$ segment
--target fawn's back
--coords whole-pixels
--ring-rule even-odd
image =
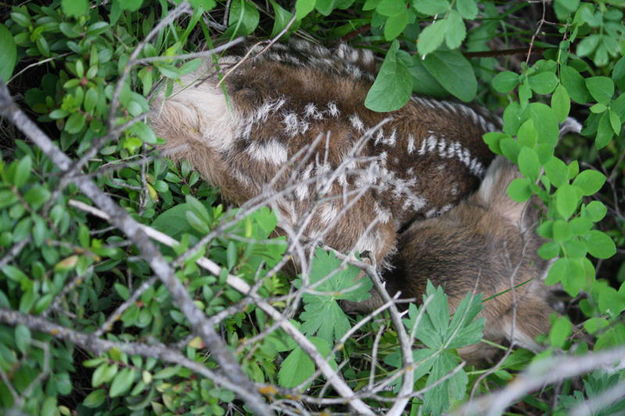
[[[201,70],[184,78],[170,97],[158,100],[151,122],[158,135],[168,140],[164,150],[173,158],[189,160],[209,182],[219,187],[224,197],[238,205],[261,195],[270,195],[283,227],[304,228],[307,237],[342,251],[369,251],[379,263],[394,251],[397,230],[414,219],[432,217],[448,210],[476,187],[492,157],[481,138],[484,133],[495,128],[493,121],[475,109],[459,103],[415,97],[402,109],[388,113],[371,112],[363,104],[373,79],[374,61],[370,51],[352,49],[343,44],[334,50],[300,41],[288,45],[276,44],[260,55],[261,47],[254,47],[248,60],[230,56],[219,60],[219,70],[228,75],[222,85],[218,86],[218,69],[209,63]]]

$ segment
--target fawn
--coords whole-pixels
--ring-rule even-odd
[[[505,185],[513,169],[500,162],[493,165],[479,191],[464,202],[460,202],[475,190],[493,157],[481,138],[484,133],[495,130],[498,122],[479,109],[455,102],[415,97],[402,109],[388,113],[377,113],[364,108],[364,99],[372,83],[375,65],[372,53],[341,45],[334,50],[295,40],[288,45],[275,44],[266,50],[258,46],[248,49],[249,59],[227,56],[182,79],[169,98],[157,97],[151,123],[157,134],[167,140],[163,150],[170,158],[187,160],[212,184],[218,186],[226,199],[238,205],[265,195],[272,203],[282,229],[299,229],[307,239],[344,251],[368,252],[386,274],[388,288],[412,296],[419,296],[428,278],[446,287],[453,305],[469,290],[491,294],[541,274],[546,265],[535,254],[538,243],[529,228],[520,227],[522,209],[505,197]],[[541,283],[536,281],[519,289],[516,297],[524,322],[512,336],[531,347],[534,335],[544,330],[548,309],[540,292]],[[497,341],[510,335],[511,293],[486,303],[484,313],[489,322],[486,337]],[[380,303],[376,296],[357,309],[372,308]],[[479,356],[481,348],[464,352],[468,357]],[[219,74],[228,74],[219,86]],[[518,263],[519,271],[512,275],[510,271]]]

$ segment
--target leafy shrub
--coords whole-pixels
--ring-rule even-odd
[[[266,411],[256,400],[282,412],[353,411],[441,414],[479,394],[502,388],[530,362],[539,365],[564,350],[575,356],[625,345],[625,264],[617,250],[625,240],[624,218],[621,212],[625,143],[621,130],[625,117],[625,33],[622,1],[555,0],[552,5],[468,0],[333,0],[297,0],[292,10],[288,3],[196,0],[189,6],[163,0],[116,0],[91,4],[85,0],[52,0],[4,8],[0,30],[0,74],[20,106],[70,159],[64,167],[48,148],[35,145],[25,123],[16,123],[26,137],[3,123],[3,156],[0,165],[0,322],[0,409],[17,414],[242,414]],[[493,369],[464,368],[455,350],[482,337],[479,297],[468,297],[451,317],[443,291],[429,286],[421,307],[412,305],[402,320],[394,308],[364,317],[347,317],[337,301],[366,298],[371,282],[357,278],[367,264],[320,249],[296,282],[285,268],[291,249],[284,239],[271,237],[277,220],[269,208],[227,208],[187,163],[175,164],[159,157],[154,147],[162,142],[145,123],[151,93],[159,81],[170,87],[177,78],[196,69],[206,57],[192,54],[249,35],[267,38],[311,34],[326,43],[342,39],[373,50],[384,60],[364,105],[377,112],[401,108],[413,93],[480,102],[503,115],[502,131],[484,136],[490,148],[517,164],[524,177],[513,182],[507,191],[512,199],[523,202],[535,194],[547,209],[538,233],[547,239],[539,255],[554,262],[545,281],[560,285],[571,298],[568,315],[555,317],[542,354],[511,350]],[[561,388],[524,396],[516,412],[551,412],[561,414],[622,385],[622,370],[615,369],[611,375],[595,371],[578,383],[566,380]],[[90,179],[130,216],[86,209],[97,201],[83,190]],[[134,220],[161,232],[156,258],[139,237],[121,226]],[[223,355],[233,354],[251,382],[247,397],[224,366]],[[559,126],[569,115],[583,121],[582,136],[559,137]],[[175,280],[154,269],[161,256],[175,266]],[[219,328],[220,351],[208,332],[197,331],[201,325]],[[0,100],[0,112],[15,122],[13,109]],[[608,363],[597,359],[596,365],[568,374],[573,377]],[[623,405],[612,401],[606,411],[619,411]],[[185,304],[176,283],[192,297]],[[200,322],[188,317],[199,310]]]

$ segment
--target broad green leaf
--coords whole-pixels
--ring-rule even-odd
[[[152,129],[144,122],[137,122],[128,130],[139,138],[145,143],[156,144],[157,140],[156,136]]]
[[[462,369],[449,378],[449,375],[459,363],[459,359],[447,351],[438,356],[432,367],[431,372],[425,386],[432,386],[444,377],[448,377],[446,380],[427,391],[424,396],[424,412],[428,414],[437,415],[445,414],[451,405],[465,397],[468,380],[467,374]]]
[[[578,205],[581,198],[578,188],[568,184],[564,184],[557,190],[556,195],[556,207],[558,212],[564,219],[568,219],[575,211]]]
[[[27,182],[30,177],[32,168],[32,160],[30,156],[26,156],[19,161],[16,166],[13,180],[13,184],[18,188],[24,186]]]
[[[453,51],[438,51],[429,55],[423,60],[423,64],[432,76],[449,92],[454,96],[463,101],[468,102],[473,100],[477,92],[477,81],[472,67],[469,61],[457,50]]]
[[[510,71],[504,71],[499,73],[493,78],[491,82],[495,90],[501,93],[508,93],[513,90],[518,83],[519,76],[515,73]]]
[[[297,20],[301,20],[311,12],[315,7],[316,0],[297,0],[295,5],[296,15]]]
[[[418,38],[417,47],[419,54],[423,57],[425,57],[440,47],[442,44],[446,34],[448,21],[446,19],[442,19],[435,22],[423,29]]]
[[[450,7],[449,0],[412,0],[412,7],[420,13],[430,16],[432,16],[446,12]]]
[[[85,397],[82,404],[88,408],[96,408],[101,406],[104,402],[106,398],[106,391],[103,389],[99,389],[93,391]]]
[[[6,83],[10,79],[17,61],[17,50],[15,42],[11,33],[4,24],[0,24],[0,62],[3,62],[0,66],[0,79]]]
[[[610,101],[614,93],[614,82],[610,78],[602,76],[597,76],[589,78],[585,79],[585,81],[588,90],[593,98],[599,103],[607,105]]]
[[[129,390],[133,383],[136,375],[136,371],[131,368],[124,368],[116,375],[111,384],[109,392],[109,397],[116,397],[121,395],[125,393]]]
[[[541,72],[531,76],[527,79],[532,90],[539,94],[547,94],[551,93],[558,84],[558,80],[555,74],[551,72]]]
[[[383,112],[394,111],[404,106],[410,98],[412,91],[412,78],[408,70],[401,60],[397,59],[397,52],[399,48],[399,43],[395,40],[389,49],[374,83],[369,91],[365,100],[365,106],[372,111]]]
[[[122,0],[124,1],[120,1],[120,5],[123,10],[134,11],[136,11],[141,7],[143,0]]]
[[[71,17],[79,17],[87,14],[89,9],[88,0],[62,0],[61,4],[62,6],[63,13]]]
[[[65,124],[64,130],[71,134],[77,134],[84,128],[86,119],[84,114],[80,112],[75,112],[70,115]]]
[[[541,168],[541,165],[535,150],[531,148],[527,147],[523,147],[520,152],[518,158],[517,162],[521,173],[533,181],[537,179]]]
[[[597,47],[597,46],[601,40],[601,35],[597,34],[592,34],[585,37],[578,43],[576,51],[577,55],[581,57],[587,56],[591,54]]]
[[[381,0],[379,4],[377,5],[376,10],[380,15],[389,17],[396,16],[400,14],[407,14],[406,3],[400,0]]]
[[[440,84],[427,70],[419,56],[411,56],[405,52],[400,50],[397,55],[407,67],[413,79],[413,92],[427,96],[434,97],[444,97],[448,95],[447,91]]]
[[[559,187],[568,182],[568,169],[565,163],[561,160],[559,158],[553,157],[544,165],[545,172],[547,176],[551,182],[555,187]]]
[[[561,68],[561,81],[572,100],[578,103],[587,103],[591,98],[588,92],[584,79],[575,68],[564,65]]]
[[[601,259],[606,259],[612,257],[616,252],[616,248],[613,240],[606,234],[597,230],[593,230],[588,233],[587,238],[587,245],[588,251],[593,257]]]
[[[324,16],[327,16],[336,8],[337,0],[316,0],[315,4],[315,8],[318,12]]]
[[[458,11],[464,19],[475,19],[477,15],[478,11],[477,5],[475,0],[456,0],[456,6]]]
[[[530,116],[538,133],[539,144],[542,143],[555,147],[559,139],[559,125],[558,120],[554,112],[550,107],[543,103],[538,102],[534,102],[529,105]]]
[[[274,22],[271,34],[272,38],[278,35],[287,25],[292,17],[292,13],[291,13],[283,8],[274,0],[270,0],[274,13]]]
[[[617,135],[620,133],[621,129],[621,120],[617,113],[611,109],[609,111],[609,121],[614,133]]]
[[[466,36],[466,28],[461,16],[457,11],[453,10],[449,12],[447,19],[447,29],[445,35],[445,41],[448,48],[453,49],[457,49],[462,43]]]
[[[30,346],[31,340],[31,334],[29,329],[24,325],[20,324],[15,327],[14,333],[15,335],[15,342],[18,349],[23,355],[27,351]]]
[[[589,219],[594,222],[601,221],[605,216],[607,212],[607,208],[602,202],[598,201],[592,201],[586,206],[585,210],[588,215]]]
[[[387,41],[393,40],[403,32],[407,25],[409,20],[409,14],[404,12],[397,15],[389,17],[388,18],[385,23],[384,30],[384,36]]]
[[[550,331],[549,337],[550,343],[553,347],[558,348],[562,348],[568,338],[572,332],[572,325],[568,317],[564,316],[559,316],[553,324]]]
[[[231,36],[243,36],[251,34],[255,30],[258,25],[260,16],[256,6],[252,3],[246,0],[234,0],[231,5],[228,22],[229,28],[227,29],[231,32]]]
[[[608,145],[614,136],[614,131],[611,124],[610,119],[608,112],[604,112],[601,116],[597,129],[597,132],[595,140],[595,145],[598,150]]]
[[[561,83],[555,90],[551,98],[551,106],[559,122],[564,122],[569,114],[570,110],[570,100],[569,95],[565,87]]]
[[[509,185],[507,189],[507,193],[510,198],[514,201],[519,202],[525,202],[531,197],[532,193],[530,186],[530,181],[526,178],[515,178]]]
[[[550,259],[554,258],[558,256],[560,251],[560,247],[559,244],[553,241],[545,243],[538,249],[538,253],[542,259]]]
[[[578,187],[582,191],[582,195],[587,196],[592,195],[598,192],[606,181],[606,177],[601,173],[595,170],[588,169],[583,171],[577,176],[573,182],[573,185]]]

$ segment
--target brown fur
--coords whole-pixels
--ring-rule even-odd
[[[401,235],[398,245],[399,250],[394,263],[397,268],[385,276],[391,291],[401,291],[405,297],[415,297],[420,301],[425,289],[427,280],[443,287],[449,298],[450,306],[453,310],[468,293],[483,293],[483,299],[494,298],[484,301],[482,314],[486,319],[484,334],[485,338],[499,343],[507,339],[527,348],[536,349],[534,337],[549,330],[549,314],[553,312],[546,299],[547,291],[541,279],[548,267],[548,263],[535,253],[542,242],[532,229],[537,221],[538,210],[529,203],[520,204],[510,200],[506,195],[507,184],[519,174],[513,165],[499,157],[490,168],[480,190],[444,215],[416,223]],[[493,351],[481,343],[461,350],[462,357],[474,361],[488,356]]]
[[[299,198],[294,191],[276,200],[281,224],[294,226],[311,211],[315,214],[306,229],[306,235],[342,251],[369,251],[378,262],[382,262],[394,251],[397,230],[414,219],[429,217],[445,211],[475,189],[481,176],[481,167],[487,166],[492,156],[480,137],[488,130],[494,128],[493,122],[470,107],[455,103],[416,98],[400,110],[389,113],[376,113],[365,108],[363,103],[372,81],[373,56],[342,46],[333,51],[303,42],[288,46],[276,44],[266,53],[244,62],[224,82],[227,104],[215,86],[217,78],[215,69],[210,65],[199,73],[184,79],[171,98],[155,102],[156,113],[151,122],[158,135],[168,139],[164,149],[172,158],[189,160],[210,183],[219,187],[224,197],[238,205],[266,191],[270,182],[274,191],[298,181],[303,182],[307,168],[320,179],[300,188]],[[321,170],[334,171],[346,160],[351,151],[357,159],[350,168],[334,179],[320,174]],[[366,129],[370,129],[387,119],[386,123],[354,153]],[[222,59],[222,65],[236,62],[237,58]],[[203,93],[212,97],[207,105],[202,102]],[[261,110],[273,103],[276,111]],[[315,147],[308,153],[302,151],[314,143]],[[368,233],[366,228],[374,221],[378,221]],[[294,158],[299,151],[309,156]],[[276,163],[267,163],[273,156]]]

